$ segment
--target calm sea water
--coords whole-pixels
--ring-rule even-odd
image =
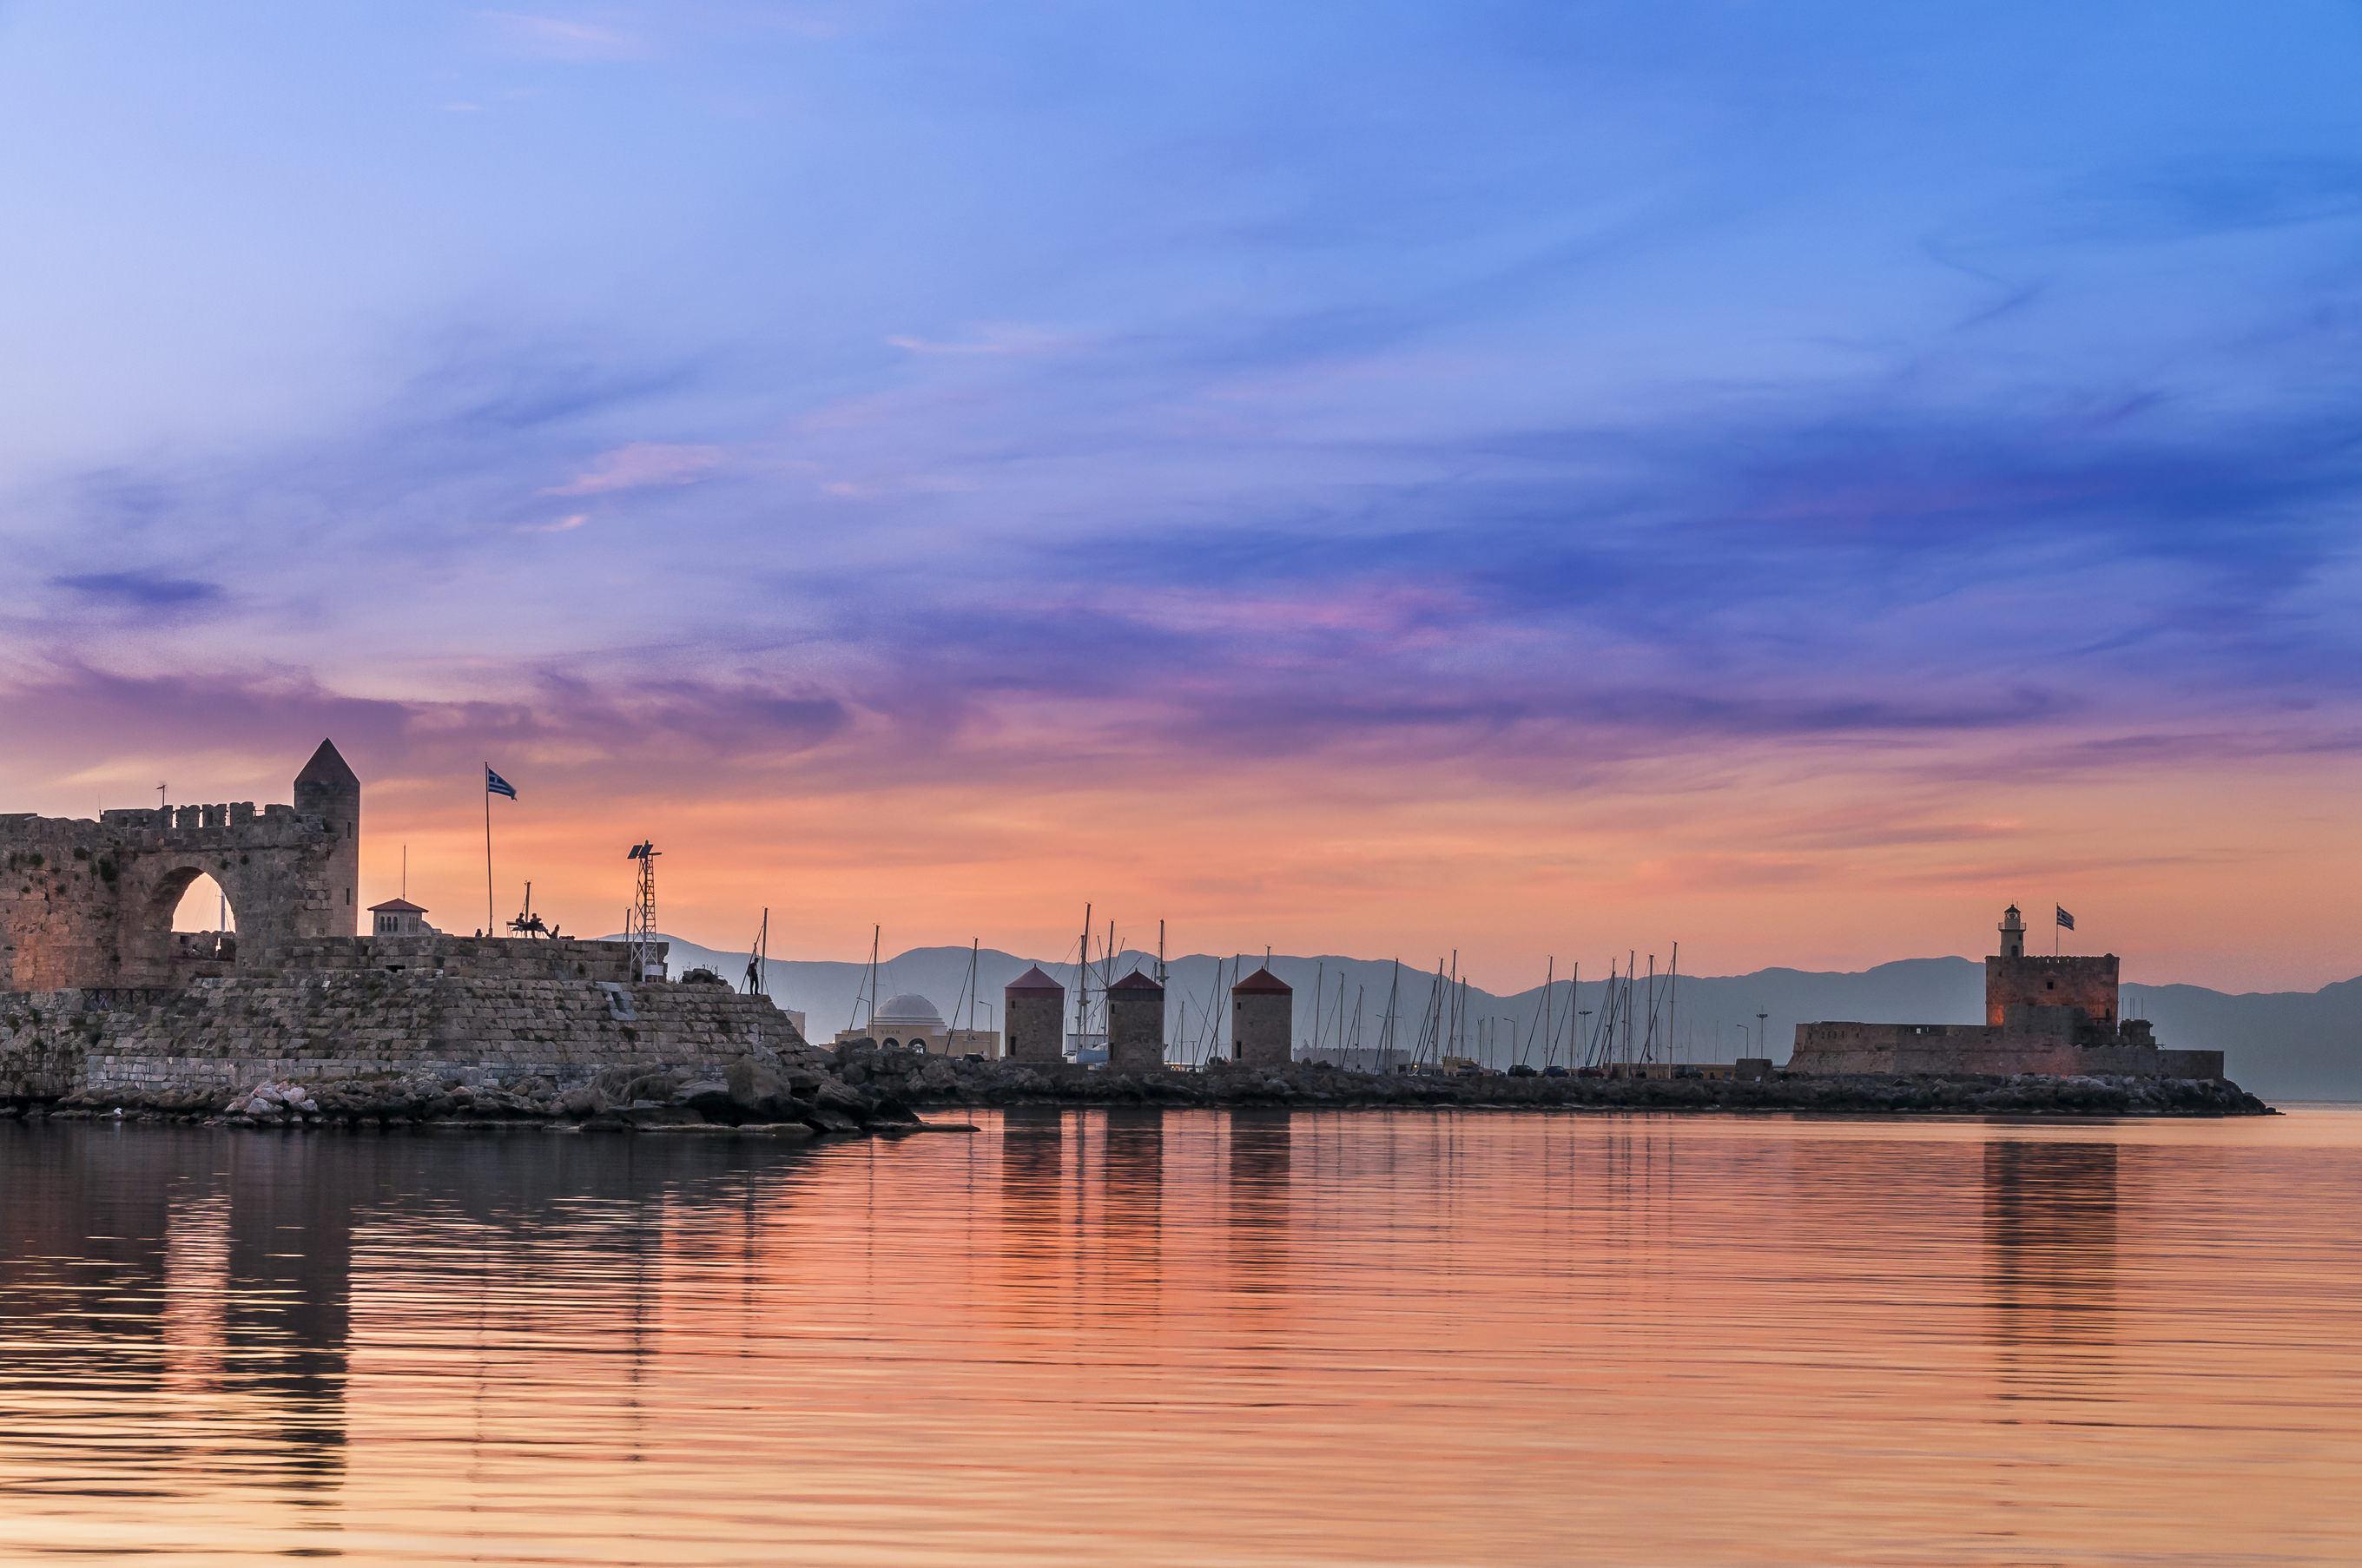
[[[803,1148],[691,1138],[232,1133],[134,1126],[0,1126],[0,1555],[139,1554],[157,1565],[313,1555],[370,1563],[2355,1563],[2362,1559],[2362,1112],[2306,1108],[2272,1121],[2065,1125],[1452,1113],[1008,1112],[977,1132]]]

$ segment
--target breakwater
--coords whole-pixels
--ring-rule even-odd
[[[1112,1073],[1104,1068],[922,1057],[855,1044],[834,1053],[839,1077],[915,1107],[997,1107],[1026,1104],[1337,1107],[1482,1107],[1619,1110],[1781,1110],[1822,1113],[1901,1113],[2209,1116],[2272,1114],[2271,1107],[2226,1080],[2165,1078],[2142,1075],[2089,1076],[1937,1074],[1778,1075],[1767,1079],[1407,1075],[1350,1072],[1302,1061],[1274,1066],[1219,1065],[1201,1072]]]
[[[2224,1080],[2136,1077],[1802,1075],[1763,1080],[1549,1077],[1444,1077],[1344,1072],[1302,1062],[1276,1067],[1219,1066],[1201,1073],[1112,1073],[1104,1068],[949,1060],[857,1043],[829,1052],[794,1046],[784,1053],[746,1042],[726,1060],[635,1060],[557,1075],[526,1066],[425,1064],[238,1079],[93,1082],[55,1096],[14,1094],[0,1117],[152,1120],[273,1127],[541,1126],[558,1131],[670,1132],[723,1131],[781,1138],[911,1132],[969,1109],[1028,1106],[1212,1108],[1554,1110],[1598,1111],[2209,1117],[2272,1114],[2269,1106]]]

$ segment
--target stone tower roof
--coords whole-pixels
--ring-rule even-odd
[[[358,787],[360,781],[331,741],[326,738],[293,781],[297,784],[324,784]]]
[[[1065,993],[1064,986],[1043,971],[1037,965],[1005,987],[1005,996],[1011,997],[1036,995],[1055,995],[1063,997]]]
[[[1292,995],[1292,988],[1274,975],[1265,966],[1234,984],[1232,989],[1234,994],[1276,994]]]

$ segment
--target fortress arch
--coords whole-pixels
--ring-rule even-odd
[[[198,961],[216,972],[249,966],[292,941],[355,933],[360,784],[331,743],[325,740],[295,781],[296,804],[257,808],[250,802],[105,812],[98,821],[0,814],[0,991],[173,986],[207,970],[184,961],[172,929],[174,910],[200,875],[214,878],[236,913],[238,938],[233,953],[211,950]]]

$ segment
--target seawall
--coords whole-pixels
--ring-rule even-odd
[[[2224,1053],[2206,1050],[2167,1050],[2146,1044],[2119,1043],[2114,1032],[2103,1037],[2108,1043],[2078,1043],[2073,1034],[2039,1034],[1987,1025],[1927,1025],[1844,1022],[1800,1024],[1787,1070],[1794,1073],[1834,1074],[2117,1076],[2194,1079],[2224,1077]]]
[[[826,1064],[771,1002],[717,985],[657,981],[641,983],[378,968],[232,976],[195,981],[182,989],[85,989],[0,995],[0,1097],[39,1100],[85,1093],[133,1105],[183,1103],[268,1080],[304,1083],[421,1074],[540,1078],[561,1089],[605,1073],[690,1065],[719,1070],[747,1058],[818,1069]]]

